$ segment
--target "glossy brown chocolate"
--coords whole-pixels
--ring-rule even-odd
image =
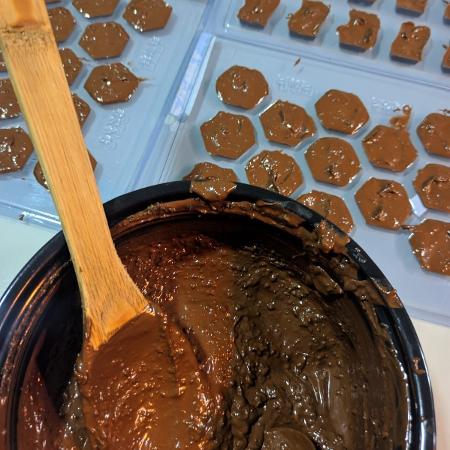
[[[316,133],[316,127],[313,120],[302,107],[286,101],[279,100],[260,115],[260,120],[266,137],[269,141],[294,147],[304,140],[312,136]]]
[[[423,26],[417,26],[412,22],[406,22],[401,25],[399,33],[391,45],[391,56],[403,60],[415,63],[421,61],[424,48],[430,38],[431,32],[429,27]]]
[[[367,224],[387,229],[396,230],[400,228],[408,218],[412,211],[407,192],[401,184],[395,181],[372,178],[363,184],[355,194],[355,198],[358,206]]]
[[[422,268],[427,270],[445,275],[450,276],[450,223],[431,219],[427,219],[417,226],[411,227],[407,227],[412,229],[412,233],[409,240],[414,254],[418,260]]]
[[[343,199],[334,195],[320,191],[313,190],[309,193],[301,195],[298,199],[299,202],[313,210],[337,226],[346,233],[350,233],[354,225],[352,217]]]
[[[351,144],[344,140],[339,138],[324,137],[317,140],[311,144],[305,154],[305,157],[314,178],[318,181],[339,186],[344,186],[351,182],[360,170],[360,162]]]
[[[191,181],[191,192],[195,192],[203,198],[212,201],[225,199],[230,192],[235,189],[238,179],[236,173],[231,169],[223,168],[215,164],[207,162],[203,162],[195,165],[192,171],[183,178]]]
[[[445,6],[444,16],[444,20],[446,21],[450,21],[450,3],[447,3],[446,8]]]
[[[216,84],[216,91],[220,100],[227,104],[245,109],[252,109],[262,101],[269,93],[269,87],[267,82],[262,73],[257,70],[248,68],[241,66],[232,66],[218,77]]]
[[[424,12],[428,2],[428,0],[396,0],[396,7],[397,9],[420,15]]]
[[[286,196],[291,195],[303,182],[303,177],[300,169],[294,158],[280,151],[270,151],[266,150],[261,152],[250,160],[246,166],[246,174],[250,184],[271,190]]]
[[[39,369],[37,358],[39,353],[39,346],[43,339],[40,339],[36,348],[32,355],[28,366],[25,372],[21,394],[18,407],[21,412],[18,416],[17,421],[17,448],[21,450],[29,450],[33,449],[46,450],[77,450],[70,438],[71,437],[64,438],[64,421],[59,417],[58,412],[52,402],[43,377]]]
[[[376,44],[380,26],[380,20],[376,14],[369,13],[352,9],[349,12],[349,20],[347,24],[341,25],[336,29],[339,36],[340,44],[341,45],[362,50],[367,50],[374,47]]]
[[[86,121],[91,111],[89,104],[82,99],[76,94],[72,93],[72,97],[77,115],[81,127],[82,127]]]
[[[88,25],[80,39],[79,44],[93,59],[100,59],[116,57],[120,56],[128,43],[129,35],[121,25],[115,22],[107,22],[105,23],[96,23]]]
[[[429,164],[418,171],[413,183],[415,190],[419,195],[424,205],[428,208],[439,210],[445,212],[450,213],[450,167],[439,164]]]
[[[301,8],[289,17],[288,22],[289,31],[296,35],[309,38],[315,38],[318,34],[322,25],[325,21],[330,11],[330,7],[321,1],[303,0]]]
[[[126,67],[121,63],[112,63],[114,64],[103,65],[95,67],[90,74],[84,86],[93,99],[102,104],[110,104],[129,101],[138,87],[140,80]]]
[[[262,450],[295,449],[296,448],[303,450],[316,450],[316,447],[311,439],[304,434],[296,430],[289,427],[275,427],[264,433],[264,440],[261,449]]]
[[[239,202],[206,202],[195,199],[156,205],[123,221],[112,232],[118,237],[118,253],[131,276],[144,295],[158,304],[167,320],[141,316],[118,332],[97,354],[86,354],[87,365],[76,370],[93,449],[271,449],[289,448],[307,450],[318,448],[351,449],[356,442],[363,450],[405,450],[408,430],[408,385],[386,329],[379,321],[374,306],[386,303],[371,281],[361,279],[359,270],[336,243],[341,234],[322,221],[314,231],[303,228],[301,219],[272,204]],[[40,432],[60,450],[88,449],[88,445],[68,446],[50,432],[51,412],[38,416],[42,403],[18,412],[25,422],[41,416],[40,427],[18,428],[17,435],[31,441]],[[31,377],[22,392],[30,398],[39,387],[35,377]],[[335,243],[325,251],[325,240]],[[169,327],[177,322],[178,334]],[[75,428],[66,428],[69,437]],[[21,405],[30,404],[25,397]],[[31,450],[25,446],[17,450]]]
[[[63,66],[65,75],[69,86],[73,84],[75,80],[78,76],[82,68],[83,64],[74,52],[69,48],[59,49],[59,52]]]
[[[333,89],[328,91],[316,102],[315,106],[316,112],[324,128],[346,134],[353,134],[359,131],[369,120],[369,115],[366,108],[359,98],[355,94]]]
[[[143,32],[160,29],[165,27],[172,13],[172,7],[163,0],[131,0],[128,4],[123,15],[124,19],[135,29],[138,31]]]
[[[22,169],[28,160],[33,150],[33,145],[27,133],[23,129],[19,127],[20,128],[0,129],[0,174],[18,171]]]
[[[50,21],[57,44],[66,41],[72,33],[75,27],[76,23],[74,18],[69,10],[63,7],[56,7],[48,10]]]
[[[395,172],[402,172],[416,160],[417,156],[417,152],[410,139],[409,133],[404,129],[400,129],[382,125],[378,125],[363,139],[362,144],[364,149],[370,162],[376,167]]]
[[[445,49],[443,56],[441,65],[444,70],[450,70],[450,46],[446,46]]]
[[[226,158],[235,159],[239,157],[248,150],[256,143],[255,130],[250,120],[245,116],[220,111],[210,120],[202,124],[200,128],[204,144],[206,149],[210,154]]]
[[[113,14],[120,0],[72,0],[74,7],[86,18],[93,18],[100,17],[109,16]]]
[[[433,113],[427,115],[417,128],[417,133],[425,149],[430,153],[445,157],[450,158],[450,116],[445,114]]]
[[[10,79],[0,79],[0,119],[7,119],[16,117],[20,115],[21,113],[20,109],[14,90]]]
[[[96,449],[106,448],[137,449],[201,449],[210,442],[210,429],[215,423],[216,405],[205,374],[201,371],[191,344],[185,335],[165,318],[143,313],[123,327],[95,352],[87,352],[85,356],[85,367],[83,371],[86,381],[80,385],[83,397],[84,413],[92,447]]]
[[[37,182],[42,185],[45,189],[49,190],[49,187],[41,166],[39,161],[38,161],[35,166],[33,170],[33,174]],[[89,158],[91,163],[92,169],[94,172],[97,165],[97,161],[96,160],[90,152],[88,151]]]
[[[238,13],[238,17],[240,21],[251,26],[262,27],[266,26],[270,18],[280,3],[280,0],[245,0],[245,4],[241,8]]]

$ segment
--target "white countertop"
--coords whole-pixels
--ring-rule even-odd
[[[450,347],[450,328],[444,327],[420,320],[412,319],[424,350],[431,377],[434,397],[437,421],[437,450],[450,450],[450,359],[449,355]],[[14,277],[35,252],[47,242],[56,232],[34,225],[29,225],[16,220],[0,217],[0,293],[4,291]]]

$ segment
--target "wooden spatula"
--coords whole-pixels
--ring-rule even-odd
[[[76,273],[82,297],[85,321],[86,341],[94,350],[107,341],[113,332],[147,308],[148,302],[129,277],[116,252],[110,233],[89,159],[46,10],[44,0],[0,0],[0,45],[9,73],[43,170],[59,214]]]

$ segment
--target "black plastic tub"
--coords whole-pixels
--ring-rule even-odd
[[[16,429],[20,391],[26,367],[38,341],[40,348],[37,360],[52,401],[57,405],[72,373],[76,357],[81,347],[82,325],[81,307],[76,288],[76,282],[63,234],[59,233],[34,256],[21,271],[0,299],[0,448],[6,450],[16,450]],[[410,318],[403,307],[392,308],[387,306],[376,306],[379,319],[387,328],[407,376],[410,393],[410,417],[409,448],[416,450],[430,450],[435,448],[435,423],[433,401],[429,377],[421,347]],[[174,182],[147,188],[116,198],[104,206],[111,226],[154,203],[185,199],[196,195],[189,192],[190,182]],[[323,218],[296,202],[280,195],[240,183],[227,200],[255,202],[261,200],[278,203],[284,208],[305,220],[305,226],[311,228]],[[347,245],[348,256],[360,267],[361,277],[370,278],[385,292],[392,290],[391,285],[375,264],[355,242],[351,240]]]

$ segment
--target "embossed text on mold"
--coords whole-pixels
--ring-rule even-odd
[[[393,100],[389,100],[373,96],[371,99],[371,104],[373,109],[381,113],[385,113],[390,114],[395,111],[397,111],[402,108],[402,104],[397,101]]]
[[[121,108],[113,110],[109,115],[103,128],[99,138],[100,143],[113,149],[117,146],[117,140],[120,139],[126,130],[126,127],[128,123],[128,119],[125,114],[125,110]]]
[[[313,94],[313,89],[311,84],[305,80],[296,77],[288,76],[284,76],[278,73],[277,78],[277,85],[279,89],[283,92],[295,93],[310,96]]]
[[[151,72],[155,70],[158,63],[164,51],[164,47],[159,37],[154,36],[145,45],[143,50],[138,59],[140,65],[143,66]]]

